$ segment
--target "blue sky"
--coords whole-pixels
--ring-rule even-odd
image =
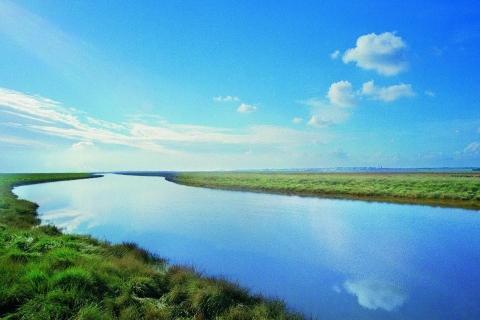
[[[405,1],[395,4],[383,1],[356,2],[352,1],[262,1],[106,1],[0,0],[0,161],[3,172],[129,170],[194,170],[322,167],[339,166],[432,167],[480,166],[480,1]]]

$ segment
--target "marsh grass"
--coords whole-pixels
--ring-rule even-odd
[[[473,209],[480,209],[480,172],[473,172],[457,173],[453,172],[431,173],[301,173],[297,172],[287,173],[229,172],[204,172],[171,174],[165,177],[169,180],[186,185],[221,189],[247,191],[318,197],[358,199],[362,200],[422,204]]]
[[[86,177],[76,175],[72,176],[0,175],[0,318],[5,319],[289,319],[303,319],[301,315],[289,311],[283,302],[251,294],[246,288],[222,278],[207,277],[189,267],[168,265],[166,260],[139,247],[134,243],[111,244],[88,236],[64,234],[57,227],[50,225],[40,225],[36,213],[36,205],[27,201],[17,199],[11,191],[11,186],[31,182],[35,184],[44,180]]]

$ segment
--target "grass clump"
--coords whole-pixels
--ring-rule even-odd
[[[239,285],[220,278],[206,277],[189,267],[169,266],[166,260],[139,247],[134,243],[127,242],[115,245],[87,236],[63,234],[61,230],[51,225],[40,225],[36,213],[36,205],[16,198],[10,189],[15,185],[60,179],[88,177],[88,175],[0,175],[0,318],[5,319],[289,319],[303,319],[301,315],[289,311],[282,302],[251,294]]]

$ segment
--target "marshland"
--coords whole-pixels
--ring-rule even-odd
[[[480,313],[473,301],[476,295],[474,263],[480,255],[476,244],[480,239],[480,222],[475,207],[478,173],[466,171],[429,174],[354,174],[210,172],[182,173],[140,173],[149,177],[110,175],[99,178],[15,187],[15,194],[41,204],[36,217],[36,204],[18,199],[8,191],[3,192],[3,254],[10,279],[4,291],[4,305],[17,305],[5,312],[15,318],[36,312],[67,317],[89,314],[115,318],[190,318],[202,316],[206,318],[343,318],[347,316],[390,319],[414,317],[420,314],[446,318],[456,314],[472,316]],[[407,198],[400,201],[386,197],[363,195],[363,200],[345,193],[326,194],[324,185],[337,186],[336,190],[349,188],[361,190],[361,185],[379,190],[416,188],[424,194],[435,185],[450,187],[439,190],[450,196],[428,197],[428,204]],[[2,175],[5,191],[15,185],[51,180],[50,176]],[[81,279],[75,288],[88,291],[58,301],[55,295],[69,289],[60,285],[64,276]],[[41,289],[29,293],[24,287],[30,271],[41,273]],[[194,188],[165,181],[163,177],[182,184],[196,184],[207,188]],[[39,302],[48,300],[49,309],[42,309]],[[210,285],[227,294],[222,299]],[[317,190],[309,193],[294,191],[303,184],[303,190]],[[252,192],[223,191],[209,188],[233,189]],[[67,304],[72,311],[60,310]],[[438,304],[448,298],[451,304]],[[236,185],[227,186],[225,181]]]

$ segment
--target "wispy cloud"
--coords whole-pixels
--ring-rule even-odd
[[[307,106],[311,107],[312,116],[307,123],[308,125],[320,128],[326,128],[336,124],[342,123],[350,118],[351,114],[344,109],[317,98],[312,98],[308,100],[300,101],[298,102]]]
[[[37,141],[13,137],[1,136],[0,139],[0,143],[3,143],[17,146],[38,147],[48,147],[48,145],[44,143]]]
[[[411,84],[403,84],[395,85],[387,87],[381,87],[375,86],[374,81],[372,80],[363,84],[361,94],[365,95],[370,96],[370,99],[375,100],[381,100],[386,102],[390,102],[404,97],[413,97],[417,95],[413,90]]]
[[[14,3],[19,1],[1,0],[0,5],[0,34],[9,38],[26,52],[34,57],[45,66],[51,70],[67,84],[75,90],[92,98],[99,104],[110,106],[117,105],[128,105],[135,104],[151,110],[150,102],[152,98],[151,87],[130,65],[120,65],[118,62],[114,63],[108,52],[102,52],[84,39],[80,39],[60,28],[46,19]],[[123,92],[119,96],[118,92]]]
[[[101,120],[94,119],[90,117],[87,117],[87,121],[92,124],[93,124],[110,129],[119,130],[126,130],[127,128],[122,125],[120,125],[113,123]]]
[[[329,139],[327,135],[316,132],[309,132],[276,126],[260,125],[239,129],[223,128],[183,124],[170,124],[161,117],[144,115],[130,116],[128,120],[121,124],[114,123],[96,119],[86,116],[82,118],[77,115],[71,114],[70,110],[63,107],[58,103],[39,96],[31,96],[14,91],[0,88],[0,111],[10,112],[22,119],[29,119],[33,117],[33,121],[25,121],[17,127],[33,132],[77,141],[74,147],[83,147],[95,144],[117,145],[157,152],[176,154],[182,153],[181,147],[189,144],[246,145],[264,145],[293,148],[304,145],[311,144],[315,141],[325,142]],[[37,119],[43,120],[38,123]]]
[[[53,122],[42,119],[37,118],[30,116],[24,115],[20,113],[4,110],[0,110],[1,112],[16,116],[21,117],[26,119],[38,121],[46,123],[53,123]]]
[[[213,100],[217,102],[237,102],[241,100],[237,97],[235,96],[231,96],[229,95],[225,97],[220,96],[214,97]]]
[[[351,157],[351,154],[342,150],[341,148],[337,147],[335,148],[329,152],[330,155],[337,159],[347,159]]]
[[[302,123],[303,121],[303,119],[298,117],[294,118],[292,121],[292,123],[297,124]]]
[[[334,51],[334,52],[330,54],[330,57],[333,59],[337,59],[339,57],[340,53],[340,52],[341,51],[338,50]]]
[[[242,103],[237,109],[238,112],[243,113],[247,113],[245,114],[252,113],[258,110],[257,106],[245,104],[246,103]]]
[[[464,150],[465,153],[471,153],[475,152],[480,151],[480,143],[478,142],[473,142],[469,144]]]
[[[70,35],[59,29],[46,20],[14,3],[8,0],[0,1],[0,31],[7,35],[19,45],[42,61],[44,63],[64,75],[72,76],[76,74],[75,79],[82,76],[88,76],[91,80],[95,79],[91,70],[92,65],[97,65],[96,58],[85,50],[81,41],[75,39]],[[98,70],[96,70],[96,74],[98,79]]]
[[[355,48],[348,49],[343,56],[342,59],[344,63],[356,62],[357,66],[363,69],[370,70],[374,70],[380,74],[388,76],[393,76],[408,69],[408,64],[406,58],[406,54],[407,45],[402,39],[391,32],[386,32],[379,35],[373,33],[361,36],[357,40]]]

